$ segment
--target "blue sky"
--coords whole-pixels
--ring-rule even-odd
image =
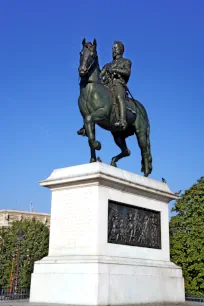
[[[1,0],[0,5],[0,92],[1,118],[0,127],[1,150],[0,154],[1,176],[0,208],[29,210],[29,204],[32,200],[35,211],[50,212],[50,191],[38,185],[38,181],[47,178],[53,169],[87,163],[90,157],[87,140],[78,136],[75,131],[82,126],[82,119],[78,109],[77,99],[79,94],[78,75],[79,54],[83,36],[90,40],[97,39],[99,59],[101,66],[111,60],[111,48],[114,40],[122,40],[125,45],[125,57],[132,60],[132,75],[129,83],[129,87],[134,96],[143,103],[147,110],[151,125],[151,138],[153,161],[153,172],[150,177],[159,180],[164,176],[173,191],[184,190],[190,187],[204,172],[204,139],[203,135],[204,99],[204,2],[200,0],[151,0],[107,1],[32,0]],[[140,152],[134,135],[126,141],[132,153],[130,157],[119,162],[119,166],[123,169],[140,174]],[[100,155],[104,163],[110,163],[111,157],[120,152],[109,133],[97,127],[97,136],[103,145]]]

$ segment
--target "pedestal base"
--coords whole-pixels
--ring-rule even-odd
[[[167,184],[150,179],[100,163],[95,163],[86,165],[55,170],[49,178],[40,184],[52,189],[52,199],[50,232],[49,255],[35,264],[31,282],[30,301],[42,303],[58,303],[70,305],[135,305],[142,303],[161,303],[184,302],[184,282],[181,269],[170,262],[169,245],[168,202],[176,197],[169,189]]]
[[[48,257],[36,263],[34,273],[32,277],[32,289],[30,298],[30,302],[57,303],[72,305],[121,305],[147,303],[155,303],[184,302],[184,286],[181,269],[170,262],[155,261],[115,257],[114,258],[102,256],[88,256],[84,257],[76,256],[69,256],[71,257],[57,258]]]

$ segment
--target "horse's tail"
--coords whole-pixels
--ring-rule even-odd
[[[146,135],[147,147],[148,161],[150,174],[152,171],[152,157],[151,152],[150,137],[150,124],[148,119],[147,117],[148,122]]]
[[[137,115],[136,122],[136,130],[138,129],[140,132],[142,129],[142,134],[145,134],[146,138],[145,136],[146,141],[145,144],[145,148],[142,149],[145,155],[145,158],[147,162],[148,166],[148,173],[150,174],[152,171],[152,157],[151,153],[150,136],[150,125],[147,113],[144,107],[139,101],[134,99],[134,102],[136,106],[136,111]],[[145,171],[144,160],[144,155],[142,158],[142,167],[141,171],[143,172]],[[139,134],[138,137],[140,138]],[[139,129],[138,127],[139,125]]]

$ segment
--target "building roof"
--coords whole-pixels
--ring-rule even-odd
[[[11,226],[14,221],[20,221],[24,219],[25,220],[30,220],[35,219],[40,221],[47,225],[49,228],[50,224],[50,214],[46,213],[34,212],[32,212],[17,210],[3,209],[5,210],[0,210],[0,228],[3,227],[7,227]]]

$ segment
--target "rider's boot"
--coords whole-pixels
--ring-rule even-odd
[[[120,128],[125,129],[127,127],[126,116],[125,102],[121,99],[118,99],[120,112],[120,117],[119,122],[118,120],[115,124],[116,127],[122,127]]]

